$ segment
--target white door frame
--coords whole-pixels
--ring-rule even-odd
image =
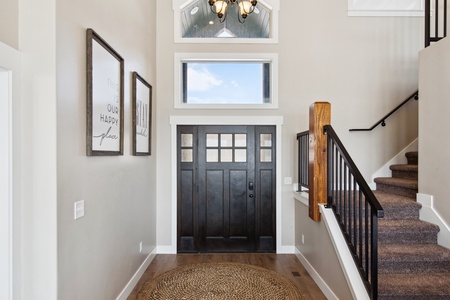
[[[171,170],[172,176],[171,181],[172,199],[171,197],[172,207],[172,220],[171,249],[166,249],[168,253],[177,253],[177,126],[181,125],[276,125],[276,216],[276,247],[277,253],[291,253],[290,247],[284,248],[282,245],[282,220],[281,216],[282,208],[281,184],[282,146],[282,134],[283,116],[170,116],[171,134]]]
[[[0,235],[0,299],[12,299],[12,268],[13,254],[12,247],[13,243],[12,238],[12,155],[11,157],[12,149],[12,113],[11,109],[12,103],[11,99],[12,93],[12,72],[0,67],[0,136],[2,140],[0,144]]]

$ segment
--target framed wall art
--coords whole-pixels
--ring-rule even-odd
[[[140,76],[137,72],[132,72],[132,95],[133,133],[132,132],[133,140],[133,155],[151,155],[151,146],[152,102],[152,86]]]
[[[86,36],[87,42],[87,106],[86,110],[87,118],[87,156],[102,155],[123,155],[124,101],[124,59],[103,39],[92,29],[88,28]]]

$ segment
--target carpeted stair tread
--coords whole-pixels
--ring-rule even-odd
[[[382,206],[384,210],[384,220],[391,219],[419,219],[419,211],[422,206],[421,204],[415,201],[412,198],[394,194],[375,190],[373,192],[375,196]]]
[[[384,177],[378,177],[373,180],[377,183],[388,185],[412,189],[417,189],[418,187],[418,181],[413,179],[400,178]]]
[[[417,273],[415,274],[380,274],[379,279],[379,299],[388,300],[394,299],[397,300],[409,300],[424,299],[433,300],[450,299],[450,277],[448,273],[437,273],[429,274]]]
[[[376,190],[387,192],[404,196],[408,197],[415,198],[418,188],[418,180],[416,179],[403,178],[383,177],[374,178],[374,182],[376,183]]]
[[[392,165],[391,164],[390,169],[392,172],[392,177],[397,178],[403,178],[418,179],[418,165],[406,164],[398,164],[396,165]]]
[[[437,243],[437,235],[440,229],[437,225],[419,220],[388,220],[380,219],[379,224],[379,242],[385,244],[391,243],[392,244],[426,244]]]
[[[378,258],[379,256],[379,273],[434,273],[432,272],[446,273],[450,278],[450,249],[434,244],[415,244],[411,245],[397,244],[390,244],[386,245],[382,244],[379,247]]]

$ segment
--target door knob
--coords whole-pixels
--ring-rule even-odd
[[[255,196],[253,194],[249,194],[249,197],[252,198]]]

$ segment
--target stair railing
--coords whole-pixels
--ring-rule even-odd
[[[378,218],[384,217],[384,211],[337,135],[328,121],[322,122],[320,114],[325,110],[330,111],[329,103],[315,103],[310,108],[310,130],[298,133],[297,137],[299,148],[298,159],[299,187],[309,188],[309,217],[315,221],[321,221],[314,212],[321,203],[325,203],[327,208],[332,209],[342,232],[367,291],[371,299],[378,299]],[[322,193],[316,181],[326,182],[325,200],[318,197],[318,193]],[[325,152],[324,161],[316,161],[321,156],[309,157],[310,153],[316,154]],[[322,145],[322,138],[318,137],[316,128],[320,128],[320,135],[327,135]],[[326,166],[325,171],[313,170],[315,166]],[[311,161],[305,160],[307,156]]]
[[[378,218],[384,217],[384,211],[337,135],[330,124],[324,127],[324,132],[327,136],[327,165],[328,169],[327,173],[328,203],[326,207],[332,209],[340,227],[368,293],[371,299],[378,299]]]
[[[434,24],[432,24],[432,17],[431,0],[425,0],[425,47],[428,47],[432,42],[436,42],[443,38],[447,36],[447,0],[434,0]],[[434,32],[434,36],[430,33],[433,26]],[[442,30],[442,36],[440,33],[440,27]],[[441,13],[440,8],[443,8]]]
[[[376,127],[381,124],[382,127],[386,126],[386,119],[389,117],[399,109],[412,99],[417,100],[419,99],[419,91],[417,90],[398,105],[378,121],[369,128],[365,128],[349,129],[349,131],[370,131],[374,129]]]

